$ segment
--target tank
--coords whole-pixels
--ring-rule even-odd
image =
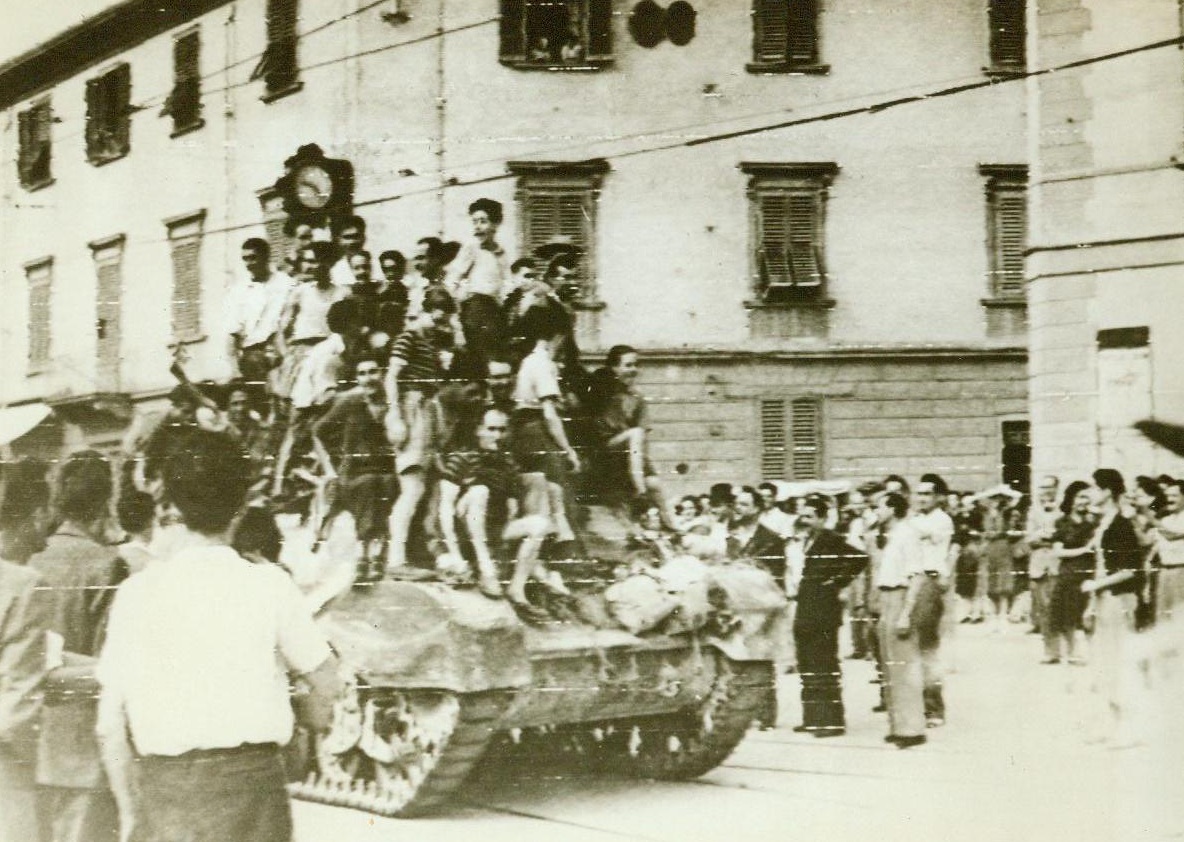
[[[355,808],[391,817],[416,817],[443,807],[492,745],[538,756],[563,756],[591,771],[664,779],[688,779],[702,775],[726,760],[753,723],[775,709],[776,660],[788,636],[784,595],[767,573],[745,565],[726,565],[712,572],[713,583],[727,595],[727,629],[716,625],[670,634],[637,634],[575,622],[538,626],[524,624],[506,603],[442,584],[387,580],[351,589],[328,604],[320,618],[343,664],[345,688],[334,709],[333,725],[326,735],[295,740],[291,766],[297,770],[291,790],[295,798]]]

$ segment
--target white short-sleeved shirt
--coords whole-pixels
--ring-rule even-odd
[[[295,723],[289,696],[289,673],[302,674],[316,670],[331,654],[326,640],[289,575],[277,566],[252,564],[226,545],[195,545],[192,539],[172,556],[148,566],[120,586],[111,609],[107,636],[96,674],[102,686],[98,729],[105,732],[122,708],[136,749],[140,754],[175,756],[191,750],[235,747],[245,743],[288,743]]]
[[[504,250],[495,244],[494,249],[488,249],[476,242],[470,242],[463,245],[458,255],[449,266],[446,281],[450,288],[455,289],[458,299],[463,299],[473,294],[483,294],[500,299],[509,274]]]
[[[936,508],[926,513],[916,513],[910,518],[910,523],[917,535],[920,547],[923,570],[937,573],[943,577],[950,575],[948,557],[954,532],[954,523],[945,511]]]
[[[536,347],[521,363],[516,379],[513,397],[516,408],[523,409],[540,409],[545,398],[557,398],[561,395],[558,367],[542,347]]]
[[[921,565],[922,556],[917,533],[908,521],[895,523],[887,533],[885,545],[880,554],[875,576],[874,586],[884,588],[905,587],[912,576],[923,573],[926,569]]]
[[[1160,534],[1157,540],[1161,566],[1167,567],[1184,567],[1184,539],[1168,540]],[[1162,527],[1174,533],[1184,533],[1184,512],[1178,512],[1164,516],[1160,522]]]
[[[250,347],[268,341],[280,328],[280,323],[284,307],[295,282],[283,272],[273,271],[266,281],[256,281],[248,277],[237,282],[226,297],[225,316],[229,333],[239,335],[243,347]]]
[[[290,397],[293,407],[304,408],[325,403],[336,390],[343,365],[344,341],[339,334],[333,334],[313,346],[301,362],[294,376]]]

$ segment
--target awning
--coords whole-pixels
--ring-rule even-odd
[[[0,408],[0,446],[7,445],[15,441],[28,433],[45,420],[52,414],[51,408],[42,402],[22,405]]]

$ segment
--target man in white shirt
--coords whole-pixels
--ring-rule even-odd
[[[230,529],[245,500],[249,479],[244,455],[229,435],[197,429],[171,448],[163,472],[162,500],[180,514],[182,536],[172,554],[133,576],[116,594],[97,671],[101,689],[97,728],[110,783],[120,806],[123,836],[146,842],[186,839],[190,842],[286,842],[291,839],[291,818],[280,748],[291,739],[295,720],[289,695],[289,676],[298,676],[310,689],[299,708],[302,722],[317,731],[328,728],[332,703],[340,688],[336,660],[293,582],[280,567],[249,563],[229,546]]]
[[[341,223],[336,239],[336,245],[339,257],[330,270],[330,276],[333,284],[347,289],[357,282],[349,259],[364,250],[366,241],[366,222],[361,216],[350,216]]]
[[[949,557],[954,528],[952,518],[939,506],[946,498],[948,489],[943,479],[934,473],[922,475],[914,494],[915,512],[909,521],[918,538],[919,564],[925,575],[916,598],[913,619],[920,649],[924,674],[924,693],[927,724],[932,728],[945,723],[945,710],[940,663],[941,621],[951,568]]]
[[[908,503],[902,495],[888,492],[879,501],[877,512],[883,525],[885,544],[878,563],[873,584],[880,594],[880,619],[879,640],[885,688],[884,698],[889,718],[889,734],[884,739],[901,749],[925,743],[926,720],[923,687],[923,666],[918,633],[912,618],[916,602],[928,578],[921,564],[923,555],[918,544],[919,538],[908,517]]]
[[[1184,604],[1184,481],[1177,481],[1164,489],[1168,513],[1160,519],[1157,531],[1160,566],[1158,588],[1156,592],[1156,612],[1159,619],[1165,621],[1170,620],[1175,608]]]
[[[265,390],[270,393],[272,373],[280,361],[274,341],[285,305],[294,283],[288,275],[270,266],[270,247],[266,240],[251,237],[243,243],[241,256],[247,276],[235,283],[226,299],[225,313],[231,344],[231,350],[243,379],[250,385],[255,399]],[[257,403],[255,408],[262,411],[263,407]]]

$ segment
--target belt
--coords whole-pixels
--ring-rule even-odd
[[[314,337],[307,337],[299,339],[295,339],[289,340],[288,344],[297,346],[304,345],[314,345],[320,342],[327,337],[321,336]]]
[[[899,585],[897,586],[879,586],[878,589],[883,592],[893,591],[900,590],[904,590],[908,587],[904,585]]]
[[[190,762],[200,760],[213,760],[222,758],[241,757],[256,755],[262,756],[276,753],[280,750],[278,743],[245,743],[234,747],[207,749],[196,749],[177,755],[142,755],[137,759],[155,762]]]

